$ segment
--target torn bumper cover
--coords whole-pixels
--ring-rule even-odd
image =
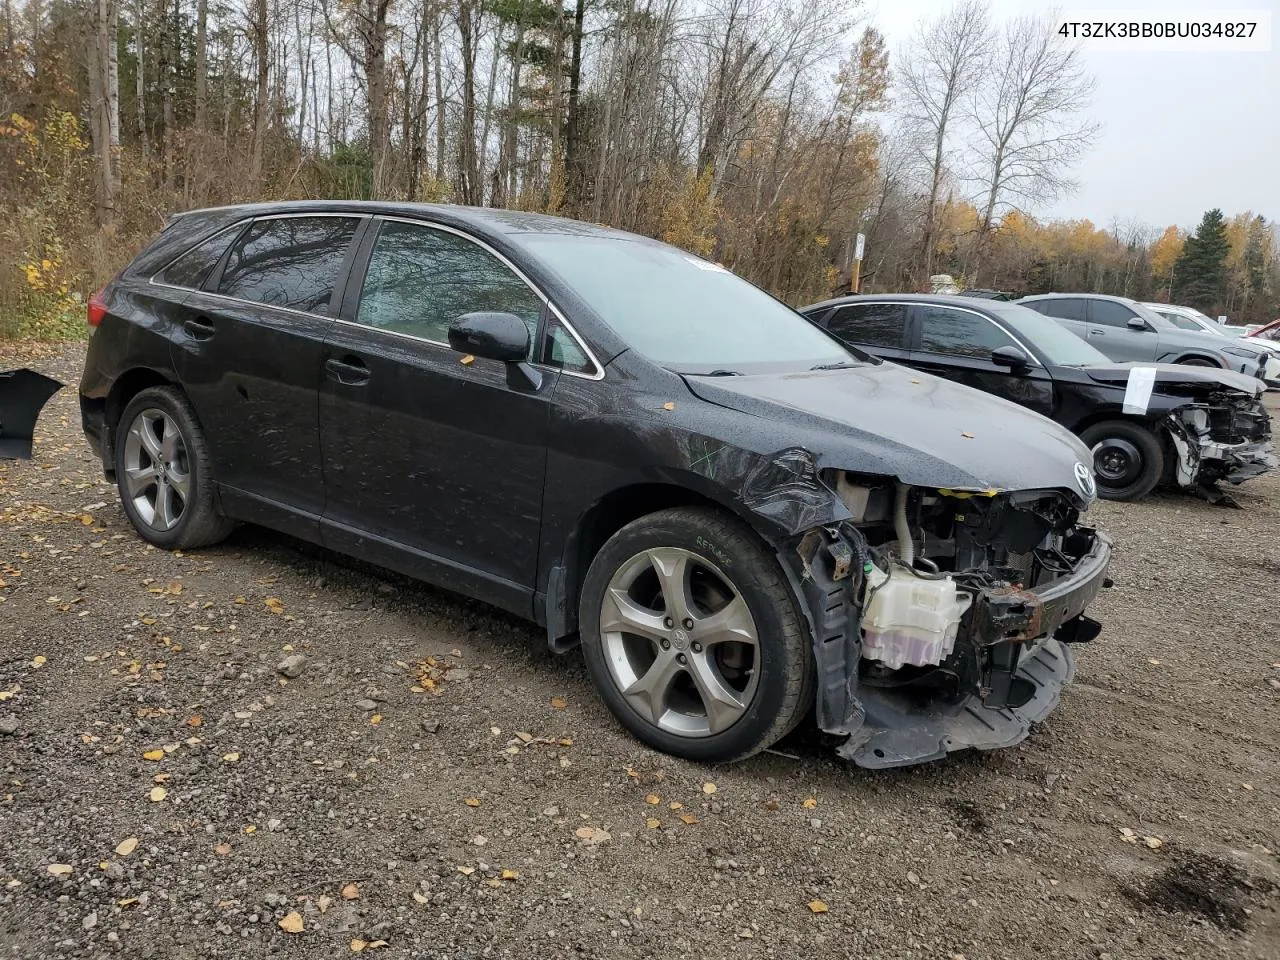
[[[1059,573],[1027,589],[1013,582],[1013,570],[992,570],[984,585],[971,587],[972,602],[962,616],[952,650],[937,666],[888,669],[864,659],[863,603],[858,598],[866,583],[859,570],[873,571],[865,541],[854,527],[842,524],[808,532],[796,548],[804,567],[800,582],[814,631],[814,647],[819,683],[816,707],[818,726],[828,733],[848,736],[836,752],[865,768],[903,766],[939,759],[956,749],[1000,749],[1018,743],[1057,706],[1061,689],[1074,677],[1074,662],[1068,645],[1094,639],[1100,626],[1082,613],[1106,585],[1112,545],[1106,536],[1086,527],[1073,527],[1053,552]]]

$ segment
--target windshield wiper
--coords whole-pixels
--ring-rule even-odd
[[[864,361],[854,360],[847,360],[834,363],[817,365],[810,368],[811,372],[812,371],[847,369],[864,365]]]

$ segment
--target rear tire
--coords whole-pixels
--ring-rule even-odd
[[[1221,368],[1220,365],[1204,358],[1196,357],[1190,357],[1176,361],[1176,362],[1182,365],[1213,368]]]
[[[165,386],[143,389],[128,402],[117,426],[115,449],[116,480],[124,511],[139,534],[151,544],[167,549],[188,549],[211,545],[224,539],[236,525],[216,511],[210,454],[201,427],[187,398],[178,388]]]
[[[658,750],[696,761],[715,762],[742,759],[772,745],[802,721],[811,705],[814,669],[808,638],[791,588],[777,560],[749,527],[731,516],[709,507],[665,509],[632,522],[610,537],[592,561],[581,592],[579,623],[585,661],[597,690],[612,712],[634,736]]]
[[[1093,451],[1095,473],[1100,498],[1112,500],[1129,501],[1140,499],[1150,493],[1159,484],[1165,468],[1165,458],[1161,442],[1148,428],[1129,421],[1112,420],[1094,424],[1080,433],[1082,441]]]

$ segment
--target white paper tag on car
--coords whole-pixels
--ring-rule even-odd
[[[1130,370],[1123,402],[1123,414],[1146,415],[1155,380],[1156,369],[1151,367],[1135,367]]]

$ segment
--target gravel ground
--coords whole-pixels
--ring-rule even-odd
[[[69,383],[41,417],[35,460],[0,465],[0,957],[332,957],[373,950],[387,957],[734,957],[799,956],[1139,958],[1280,956],[1280,768],[1276,719],[1280,696],[1280,475],[1253,481],[1236,491],[1240,511],[1166,494],[1137,505],[1099,504],[1093,518],[1116,537],[1115,585],[1092,612],[1105,622],[1057,712],[1021,747],[897,771],[870,773],[839,762],[815,733],[802,729],[773,752],[732,767],[703,767],[650,752],[625,735],[595,698],[578,656],[552,657],[536,629],[496,611],[258,529],[241,529],[223,546],[190,554],[158,552],[135,537],[80,435],[75,393],[83,346],[39,350],[0,344],[0,370],[29,364]]]

